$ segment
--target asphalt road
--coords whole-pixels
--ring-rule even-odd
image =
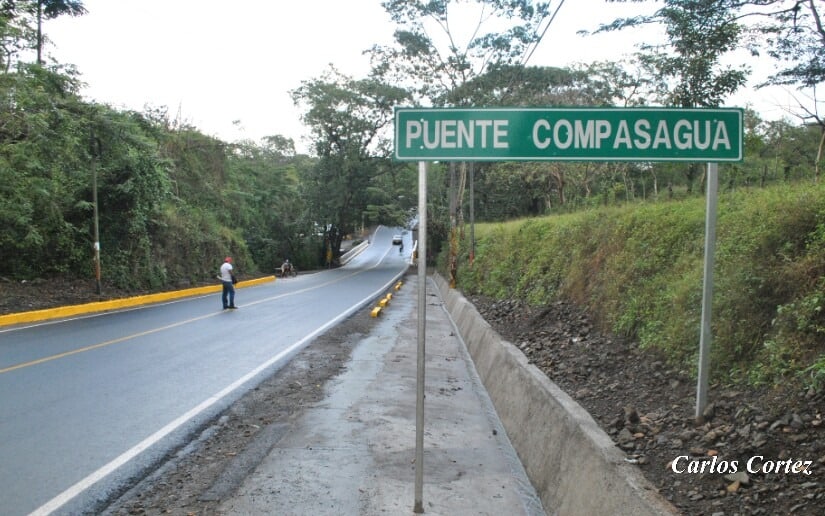
[[[237,310],[222,310],[219,293],[157,305],[0,330],[0,512],[4,515],[93,513],[102,501],[125,488],[160,459],[184,445],[189,438],[245,392],[288,362],[289,358],[318,335],[384,294],[405,271],[412,242],[405,236],[403,256],[391,243],[392,235],[400,231],[381,227],[375,234],[369,247],[344,267],[241,289],[236,292]]]

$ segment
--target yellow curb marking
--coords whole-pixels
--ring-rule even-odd
[[[207,294],[221,291],[222,285],[211,285],[203,287],[138,296],[69,306],[3,315],[0,315],[0,326],[40,321],[49,319],[70,317],[76,315],[100,312],[136,306],[186,297]],[[275,280],[275,276],[261,278],[239,282],[238,287],[245,287],[257,285]]]

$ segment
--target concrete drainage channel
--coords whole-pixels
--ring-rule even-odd
[[[436,286],[472,358],[478,373],[521,461],[548,514],[633,515],[678,515],[679,511],[659,495],[638,469],[625,462],[623,454],[589,414],[536,367],[528,363],[526,357],[512,344],[506,341],[479,315],[474,306],[440,276],[434,275]]]

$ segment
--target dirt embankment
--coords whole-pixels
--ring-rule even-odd
[[[653,352],[641,350],[635,343],[597,332],[586,313],[569,304],[559,302],[541,309],[532,309],[517,300],[498,301],[471,296],[481,315],[505,338],[522,350],[528,359],[584,407],[662,494],[687,515],[821,514],[825,503],[825,392],[736,388],[712,385],[704,424],[695,424],[696,382],[681,371],[675,370]]]

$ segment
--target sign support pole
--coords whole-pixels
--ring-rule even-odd
[[[417,372],[416,425],[415,476],[415,494],[414,513],[419,514],[424,513],[423,500],[423,462],[424,410],[425,360],[426,310],[427,224],[427,162],[420,160],[418,165],[419,173],[419,199],[418,214],[419,218],[418,247],[418,279]]]
[[[713,273],[716,232],[716,223],[718,180],[718,163],[708,163],[707,175],[705,245],[704,254],[704,273],[701,318],[701,327],[695,419],[697,423],[703,423],[703,414],[707,404],[707,397],[711,344],[711,322],[713,283]]]
[[[475,181],[474,166],[474,162],[469,162],[470,202],[469,210],[470,220],[470,239],[469,262],[470,267],[473,266],[475,255],[475,236],[474,229],[475,221],[474,206],[475,202],[474,197],[474,185]]]

